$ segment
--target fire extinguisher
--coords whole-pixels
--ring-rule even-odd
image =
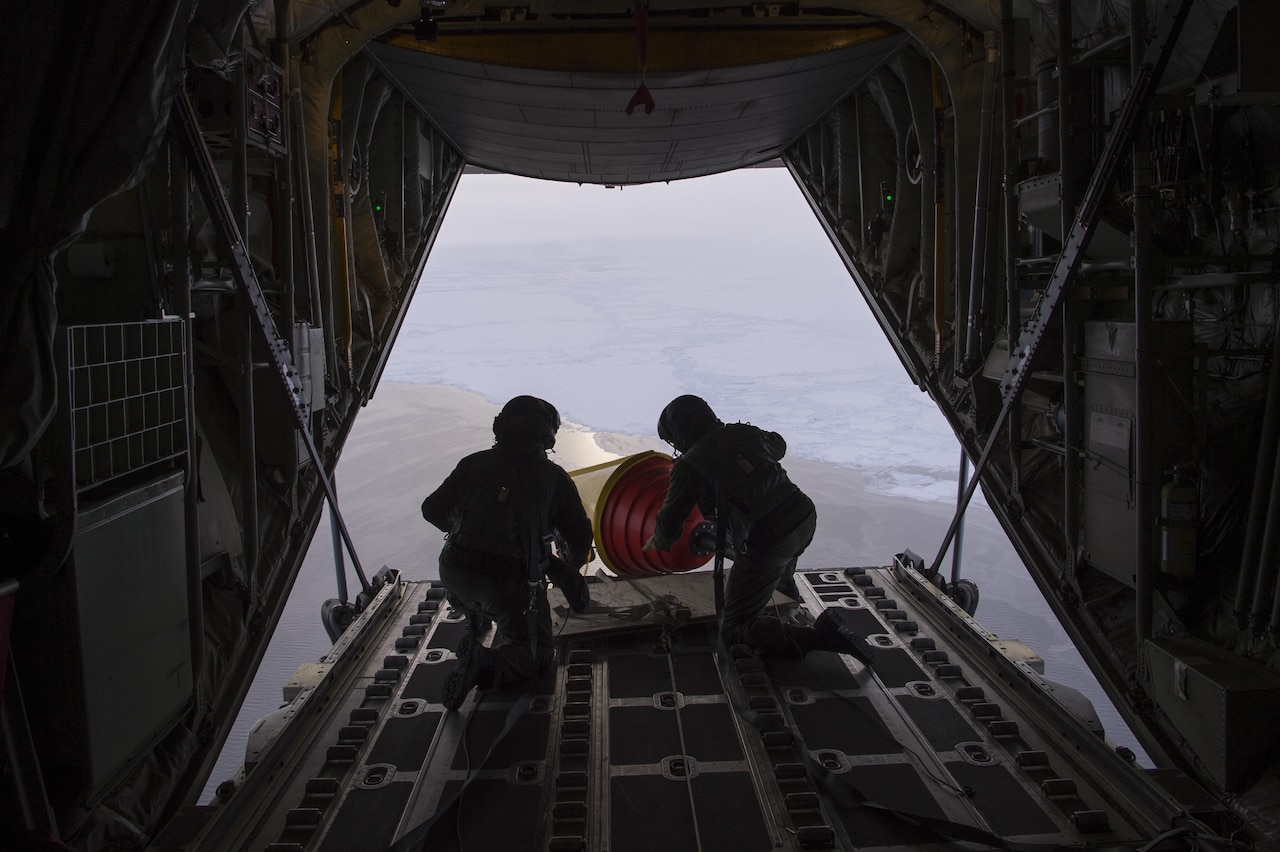
[[[1160,509],[1161,571],[1173,577],[1186,578],[1193,576],[1196,568],[1198,501],[1197,487],[1193,480],[1191,466],[1180,464],[1174,467],[1171,479],[1165,482],[1161,489]]]

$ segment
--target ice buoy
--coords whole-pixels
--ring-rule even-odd
[[[598,553],[607,568],[621,576],[651,576],[684,572],[706,565],[711,555],[694,547],[690,540],[695,528],[705,520],[696,505],[679,538],[668,552],[642,550],[643,545],[655,529],[656,516],[664,501],[673,463],[671,456],[658,452],[648,451],[570,472],[588,515],[592,520]]]

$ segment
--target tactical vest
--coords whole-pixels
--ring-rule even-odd
[[[713,431],[693,447],[683,457],[713,489],[708,496],[713,503],[718,499],[714,489],[719,488],[719,499],[724,504],[729,530],[735,543],[744,543],[753,524],[768,515],[798,490],[767,446],[765,431],[749,424],[733,423]]]
[[[529,546],[529,530],[531,525],[539,537],[548,527],[550,506],[555,490],[556,468],[550,464],[516,464],[494,452],[479,455],[469,471],[465,490],[459,501],[458,510],[449,538],[450,543],[485,553],[524,560]]]

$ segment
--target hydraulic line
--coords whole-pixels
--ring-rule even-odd
[[[295,180],[299,189],[298,198],[303,240],[303,259],[311,303],[310,320],[313,326],[328,327],[325,337],[326,345],[326,361],[330,370],[337,366],[336,348],[332,331],[332,319],[326,313],[320,290],[315,227],[315,220],[306,147],[305,122],[301,92],[298,82],[300,78],[299,59],[291,56],[288,80],[288,100],[291,160],[295,165]]]
[[[337,320],[339,324],[334,333],[340,333],[343,341],[342,365],[349,373],[353,368],[352,352],[353,322],[353,300],[352,296],[354,277],[352,266],[346,178],[346,153],[342,146],[342,128],[344,75],[339,72],[334,82],[330,110],[331,129],[330,164],[332,171],[332,266],[331,289],[336,299]]]
[[[1132,154],[1133,172],[1133,235],[1135,346],[1135,491],[1135,577],[1135,659],[1141,659],[1152,630],[1152,603],[1156,556],[1153,546],[1158,483],[1153,450],[1152,385],[1156,375],[1155,362],[1158,357],[1152,344],[1153,245],[1152,174],[1152,148],[1149,133],[1138,133],[1135,138]],[[1146,27],[1146,3],[1132,3],[1130,11],[1130,40],[1131,74],[1136,76],[1142,60]]]
[[[287,337],[297,346],[297,315],[296,260],[295,206],[297,193],[294,178],[293,160],[301,158],[298,152],[289,148],[287,121],[283,130],[287,152],[292,151],[292,155],[274,161],[272,168],[277,215],[273,238],[279,271],[278,279],[282,288],[282,321]],[[281,98],[287,98],[290,72],[289,45],[286,39],[278,39],[274,44],[274,59],[282,70]],[[284,474],[284,489],[289,502],[296,505],[299,464],[290,464]]]
[[[933,298],[934,354],[933,364],[935,371],[940,365],[945,323],[945,270],[946,248],[945,221],[945,160],[943,99],[942,95],[943,81],[940,69],[936,62],[931,62],[931,69],[935,155],[934,182],[934,289]]]
[[[1274,490],[1274,484],[1266,478],[1265,472],[1274,468],[1277,452],[1277,442],[1280,438],[1280,310],[1277,310],[1273,328],[1271,367],[1257,456],[1254,466],[1254,477],[1233,610],[1239,626],[1244,627],[1253,604],[1253,585],[1258,572],[1260,551],[1264,532],[1263,515],[1270,496],[1269,483]]]
[[[245,561],[251,573],[256,571],[259,557],[260,539],[257,499],[257,461],[254,386],[253,330],[253,309],[249,299],[243,296],[238,301],[244,308],[244,336],[240,354],[239,419],[241,502]],[[242,28],[237,38],[240,62],[233,76],[232,128],[231,211],[234,223],[243,240],[248,228],[248,142],[247,137],[248,115],[247,76],[244,32]]]
[[[1063,436],[1064,458],[1063,499],[1063,557],[1061,572],[1065,578],[1074,578],[1080,526],[1080,463],[1082,394],[1076,374],[1080,310],[1067,299],[1062,306]],[[1079,199],[1075,147],[1072,136],[1075,125],[1073,111],[1075,96],[1073,85],[1075,74],[1072,58],[1072,13],[1070,0],[1058,0],[1057,63],[1058,89],[1055,103],[1057,110],[1057,154],[1060,194],[1060,231],[1064,236],[1069,233]]]
[[[1144,143],[1137,143],[1133,151],[1133,182],[1135,343],[1136,357],[1134,380],[1137,400],[1135,416],[1135,542],[1134,546],[1135,592],[1135,637],[1138,645],[1135,651],[1139,660],[1152,631],[1152,601],[1154,592],[1153,515],[1154,490],[1160,485],[1155,480],[1152,448],[1151,395],[1154,353],[1151,346],[1151,272],[1148,267],[1151,259],[1151,156]]]
[[[170,181],[170,291],[176,299],[178,312],[182,318],[185,350],[183,384],[184,391],[186,454],[185,459],[184,511],[187,576],[187,601],[190,624],[193,683],[199,683],[204,669],[204,613],[200,539],[197,434],[195,419],[194,324],[192,289],[187,237],[190,228],[189,183],[185,176],[175,180],[179,165],[176,140],[171,140],[167,151]]]
[[[1268,599],[1275,581],[1278,566],[1277,557],[1280,552],[1280,453],[1273,464],[1270,485],[1270,500],[1264,528],[1249,616],[1249,625],[1255,630],[1259,630],[1266,620]],[[1260,476],[1264,473],[1259,469],[1254,476]]]
[[[981,366],[980,347],[981,320],[985,288],[989,210],[989,192],[996,69],[1000,55],[997,32],[989,31],[985,35],[985,50],[986,60],[984,68],[974,209],[975,218],[972,245],[969,298],[964,356],[958,372],[964,376],[971,376]]]
[[[1018,227],[1017,171],[1019,164],[1014,123],[1016,72],[1012,47],[1015,36],[1012,0],[1002,0],[1001,12],[1002,130],[1002,156],[1004,213],[1002,223],[1004,230],[1003,244],[1007,345],[1012,348],[1015,330],[1019,327],[1021,316],[1021,294],[1017,275]],[[1022,428],[1020,408],[1009,413],[1008,422],[1011,478],[1014,498],[1020,497],[1021,460],[1020,441]]]

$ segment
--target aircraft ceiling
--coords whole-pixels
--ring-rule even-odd
[[[588,69],[534,68],[456,58],[422,50],[411,39],[371,46],[371,52],[473,166],[535,178],[621,185],[695,177],[751,166],[774,158],[907,40],[906,36],[878,26],[866,29],[847,46],[772,61],[719,68],[696,68],[692,53],[665,64],[671,69],[640,73],[633,32],[618,33],[631,55]],[[638,103],[630,113],[626,110],[643,79],[654,101],[651,113]],[[686,40],[688,34],[652,33],[653,44],[665,38]]]

